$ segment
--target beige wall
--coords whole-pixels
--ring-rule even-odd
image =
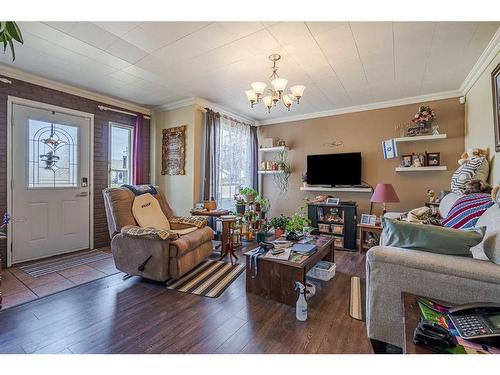
[[[466,129],[465,144],[467,149],[477,147],[489,149],[489,155],[491,163],[490,168],[490,184],[497,185],[500,183],[500,162],[496,161],[498,157],[499,153],[495,152],[494,141],[494,124],[493,107],[492,90],[491,73],[500,62],[500,52],[499,52],[466,95]]]
[[[168,200],[176,215],[188,215],[190,210],[201,198],[201,186],[202,132],[202,113],[201,108],[195,105],[191,105],[173,110],[153,113],[152,118],[152,148],[151,153],[153,181],[165,191]],[[186,174],[173,176],[161,175],[161,152],[162,130],[168,128],[181,126],[186,124],[186,153],[185,168]]]
[[[271,175],[263,175],[263,194],[271,199],[272,216],[281,213],[290,214],[302,204],[305,197],[313,197],[319,193],[300,191],[301,176],[306,170],[306,155],[347,152],[362,152],[362,179],[374,186],[379,182],[388,182],[393,184],[402,203],[388,205],[389,210],[406,210],[424,205],[427,189],[433,189],[437,191],[449,189],[451,175],[457,167],[457,161],[464,149],[464,106],[459,104],[458,97],[426,103],[436,110],[441,133],[448,133],[448,139],[440,141],[399,144],[399,155],[415,152],[441,152],[441,164],[449,166],[447,171],[397,173],[394,169],[399,163],[399,159],[383,160],[381,141],[396,137],[395,125],[409,120],[418,108],[417,104],[340,115],[260,127],[260,137],[283,138],[291,148],[289,158],[292,168],[288,192],[281,196],[274,185]],[[358,214],[368,212],[370,195],[366,193],[337,193],[341,200],[353,200],[358,202],[359,209]],[[325,144],[336,141],[344,141],[344,146],[332,148]],[[375,204],[375,212],[379,213],[381,209]]]

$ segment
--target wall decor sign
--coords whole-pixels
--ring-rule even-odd
[[[161,175],[185,175],[185,137],[186,125],[175,127],[162,130],[162,166]]]
[[[495,145],[495,151],[498,152],[500,151],[500,62],[492,73],[492,87],[493,105],[494,127],[495,141],[494,139]]]

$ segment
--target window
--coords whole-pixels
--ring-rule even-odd
[[[132,157],[133,127],[110,122],[109,145],[109,156],[110,170],[109,182],[110,186],[114,187],[132,183]]]
[[[28,124],[28,188],[57,188],[78,187],[78,148],[79,126],[66,125],[29,119]]]
[[[219,207],[228,209],[232,209],[234,205],[234,195],[240,186],[252,186],[251,144],[250,127],[229,118],[221,116],[220,123],[220,151],[218,171],[218,193],[217,202]]]

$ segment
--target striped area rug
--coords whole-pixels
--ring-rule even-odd
[[[78,266],[87,264],[112,257],[112,254],[98,250],[91,250],[58,257],[55,259],[51,259],[35,262],[18,268],[33,277],[38,277]]]
[[[243,271],[246,265],[242,264],[234,264],[208,259],[197,267],[178,280],[173,280],[167,283],[167,289],[213,298],[217,298]]]

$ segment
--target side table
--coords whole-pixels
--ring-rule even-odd
[[[239,218],[236,217],[232,218],[217,218],[222,223],[221,244],[222,242],[221,251],[221,255],[219,259],[220,260],[224,259],[228,254],[230,258],[231,264],[233,264],[233,256],[237,260],[238,258],[235,253],[234,248],[232,237],[232,232],[231,234],[233,224],[240,220]]]
[[[367,250],[373,246],[366,245],[367,235],[370,233],[372,233],[380,238],[380,236],[382,232],[382,227],[380,226],[375,226],[363,224],[358,224],[358,227],[360,231],[360,236],[359,251],[362,252],[363,250]]]
[[[204,216],[208,217],[210,225],[214,231],[216,231],[215,220],[217,218],[219,218],[224,215],[229,215],[230,211],[225,209],[207,210],[198,210],[195,209],[191,210],[191,215],[196,216]]]

